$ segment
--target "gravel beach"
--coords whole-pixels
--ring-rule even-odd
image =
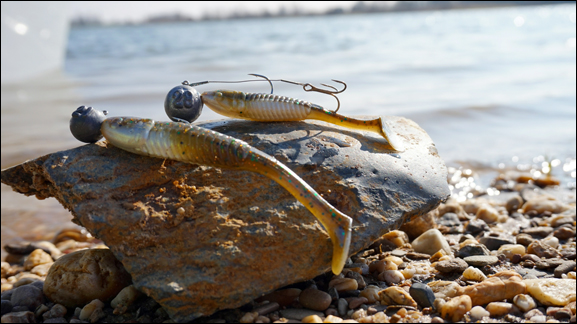
[[[367,323],[405,323],[482,322],[575,322],[575,190],[559,189],[558,182],[552,178],[533,179],[528,175],[513,173],[500,174],[487,189],[468,188],[471,195],[459,195],[468,173],[452,168],[448,180],[453,189],[453,197],[438,208],[386,234],[366,249],[351,257],[342,273],[336,276],[329,272],[313,279],[288,286],[263,296],[239,308],[220,311],[208,317],[198,318],[194,322],[224,323],[229,322],[255,323],[288,322],[322,323],[354,322]],[[86,323],[91,322],[173,322],[159,304],[132,286],[122,266],[101,242],[80,230],[65,230],[51,240],[3,246],[8,254],[2,264],[2,322]],[[79,269],[85,272],[85,276],[73,276]],[[69,276],[69,281],[57,279]]]

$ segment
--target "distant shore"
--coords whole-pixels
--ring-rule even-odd
[[[319,13],[307,11],[297,8],[287,9],[285,6],[276,12],[264,11],[256,13],[246,12],[234,12],[230,14],[205,13],[201,17],[197,18],[177,12],[169,14],[155,15],[147,18],[140,22],[127,21],[110,23],[102,21],[100,17],[80,16],[75,18],[70,22],[73,27],[101,26],[112,25],[135,25],[180,22],[194,22],[218,20],[293,17],[338,15],[376,13],[386,13],[401,12],[467,9],[520,6],[561,4],[566,3],[574,3],[574,1],[399,1],[391,3],[389,2],[377,2],[369,3],[362,1],[358,1],[350,8],[335,7]]]

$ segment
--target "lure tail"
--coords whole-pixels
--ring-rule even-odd
[[[395,151],[400,152],[404,150],[404,147],[395,132],[393,132],[386,122],[380,117],[370,120],[365,120],[348,117],[326,110],[323,108],[316,105],[312,107],[310,114],[306,117],[309,119],[314,119],[324,121],[333,124],[348,128],[374,132],[384,137]]]

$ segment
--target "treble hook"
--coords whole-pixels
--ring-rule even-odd
[[[340,108],[340,103],[339,99],[334,95],[341,93],[347,89],[347,87],[346,83],[338,80],[332,79],[331,80],[335,82],[340,83],[344,85],[343,89],[339,91],[335,87],[322,83],[320,84],[322,85],[330,88],[334,90],[334,91],[319,88],[309,83],[302,83],[281,79],[280,80],[280,81],[297,85],[302,85],[304,91],[310,92],[312,91],[327,94],[334,97],[337,101],[338,105],[336,110],[333,112],[336,113]]]

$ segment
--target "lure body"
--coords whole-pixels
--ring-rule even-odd
[[[403,147],[400,141],[381,117],[371,120],[365,120],[348,117],[329,111],[318,105],[305,101],[271,94],[249,93],[228,90],[206,91],[201,96],[202,100],[209,108],[218,113],[233,118],[240,118],[249,120],[270,122],[275,121],[299,121],[307,119],[314,119],[353,129],[373,132],[381,135],[388,141],[391,147],[397,151],[402,151]]]
[[[348,256],[351,237],[351,229],[352,219],[332,206],[325,200],[310,186],[290,169],[269,155],[251,146],[245,142],[217,132],[190,124],[170,122],[155,122],[155,120],[126,117],[107,118],[102,124],[101,131],[105,138],[113,145],[130,152],[153,157],[166,158],[188,163],[199,164],[221,168],[244,170],[256,172],[270,178],[278,183],[288,191],[310,211],[322,224],[327,231],[333,243],[333,250],[332,271],[336,274],[340,273]]]

